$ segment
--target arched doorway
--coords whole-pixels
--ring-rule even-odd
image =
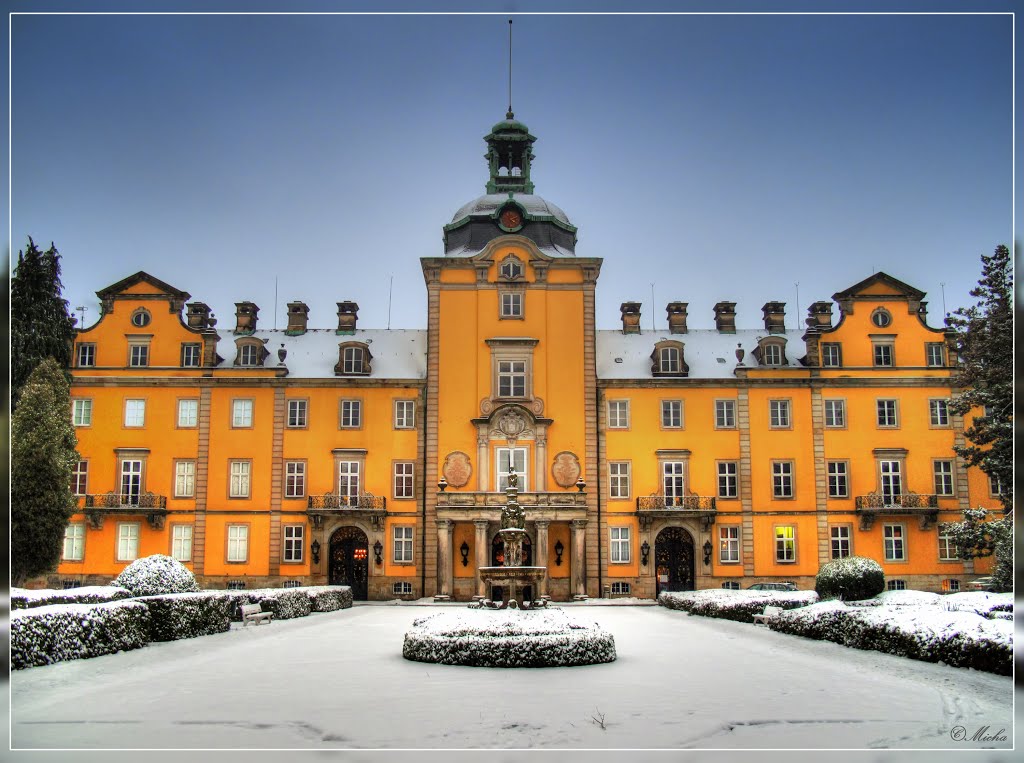
[[[694,542],[690,533],[681,527],[667,527],[658,534],[655,543],[655,566],[658,592],[665,591],[683,591],[694,590]]]
[[[502,566],[504,559],[504,545],[500,533],[492,538],[491,557],[491,566]],[[523,566],[533,566],[532,544],[529,535],[525,535],[523,542]],[[505,594],[504,588],[500,586],[492,586],[491,593],[491,599],[495,601],[504,600]],[[523,600],[532,600],[533,596],[532,586],[524,586],[521,590],[521,596]]]
[[[368,538],[362,530],[353,526],[346,526],[338,529],[331,536],[329,549],[329,584],[334,585],[342,585],[351,586],[354,600],[366,600],[368,596]]]

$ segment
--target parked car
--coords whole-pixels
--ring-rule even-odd
[[[967,584],[967,589],[973,591],[983,591],[994,592],[997,590],[994,583],[994,579],[990,576],[986,576],[977,579]]]
[[[762,582],[760,583],[755,583],[748,586],[748,590],[790,591],[796,591],[797,589],[796,585],[791,582]]]

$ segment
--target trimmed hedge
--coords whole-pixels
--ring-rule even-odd
[[[149,609],[149,641],[169,641],[221,633],[229,630],[231,621],[230,613],[232,602],[226,592],[209,591],[140,597],[136,599]]]
[[[84,604],[103,603],[131,598],[131,592],[124,588],[112,586],[92,586],[75,588],[63,590],[49,589],[31,589],[11,588],[10,605],[12,610],[31,608],[61,604]]]
[[[851,556],[830,561],[821,566],[815,581],[815,589],[821,599],[837,598],[847,600],[859,600],[870,599],[885,590],[885,578],[881,565],[875,560],[863,557]]]
[[[319,612],[334,611],[340,609],[351,608],[353,601],[351,586],[312,586],[298,589],[306,592],[310,599],[312,607],[312,611]]]
[[[157,554],[137,559],[124,568],[112,584],[126,588],[135,596],[149,596],[188,592],[194,592],[199,590],[192,572],[177,560],[167,555]]]
[[[96,604],[61,604],[17,610],[11,614],[11,664],[13,669],[19,669],[77,659],[89,658],[145,646],[149,639],[149,611],[145,604],[134,601],[116,601]]]
[[[778,591],[735,591],[723,589],[707,589],[699,591],[675,592],[662,592],[658,598],[658,604],[667,608],[685,611],[689,614],[748,623],[752,622],[753,615],[762,613],[767,605],[790,609],[804,606],[818,601],[817,593],[805,591],[786,592]]]
[[[231,620],[241,621],[241,604],[260,604],[261,608],[274,614],[275,619],[288,619],[307,616],[313,611],[331,611],[353,606],[351,588],[346,586],[317,586],[285,589],[228,590],[222,592],[231,598]]]

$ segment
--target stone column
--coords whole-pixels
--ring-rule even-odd
[[[477,490],[483,492],[488,490],[488,474],[489,470],[488,457],[488,447],[489,443],[485,433],[478,436],[477,481]]]
[[[452,587],[453,577],[451,548],[452,544],[453,522],[445,519],[436,520],[438,530],[438,573],[437,577],[438,591],[436,598],[450,598],[452,594]]]
[[[587,519],[573,519],[571,523],[571,548],[572,552],[571,567],[572,595],[576,598],[586,598],[586,582],[585,565],[586,561],[585,546],[585,530],[588,523]]]
[[[485,598],[488,596],[487,585],[482,576],[479,568],[489,566],[489,521],[485,519],[476,519],[474,522],[475,528],[476,564],[477,568],[476,573],[476,596]]]
[[[535,489],[538,492],[544,492],[547,488],[547,441],[545,432],[538,431],[535,445],[535,468],[536,472]]]
[[[547,569],[549,552],[548,543],[548,532],[550,521],[545,519],[535,521],[536,533],[536,546],[534,562],[534,566],[544,566],[545,570],[544,574],[539,583],[539,592],[533,597],[538,599],[547,595],[548,591],[548,574]]]

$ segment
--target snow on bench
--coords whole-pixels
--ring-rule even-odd
[[[262,611],[260,604],[242,604],[240,609],[243,623],[243,627],[251,622],[258,624],[264,620],[271,622],[274,613]]]
[[[772,619],[782,612],[783,608],[778,606],[766,605],[762,614],[753,614],[753,623],[767,625],[768,620]]]

